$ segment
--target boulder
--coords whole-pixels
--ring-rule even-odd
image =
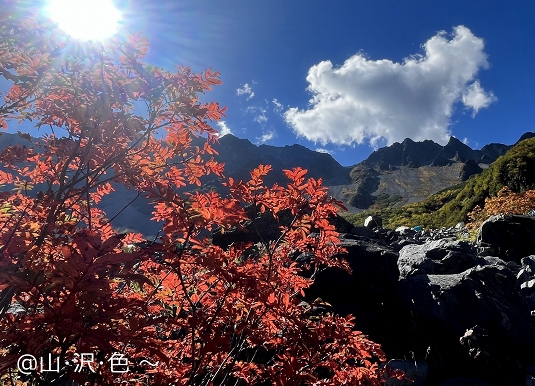
[[[352,228],[350,233],[354,235],[370,238],[376,238],[376,234],[373,231],[373,230],[368,227],[362,226],[356,226]]]
[[[517,281],[517,285],[520,289],[526,287],[525,283],[535,279],[535,254],[521,259],[521,263],[522,267],[518,271],[516,275]]]
[[[409,308],[426,331],[434,331],[432,336],[427,335],[425,339],[435,345],[445,368],[444,373],[452,375],[459,369],[488,382],[495,378],[492,384],[501,384],[513,374],[524,377],[522,373],[522,362],[531,354],[535,340],[535,329],[531,319],[528,304],[516,289],[516,278],[506,265],[485,265],[472,268],[460,273],[441,275],[423,274],[409,277],[399,282],[398,297]]]
[[[337,232],[342,233],[350,233],[354,227],[351,223],[341,216],[337,214],[332,216],[331,216],[329,220],[330,224],[334,225]]]
[[[352,273],[348,273],[338,268],[328,268],[318,273],[315,281],[310,288],[305,291],[307,300],[319,297],[333,306],[334,312],[344,315],[351,314],[355,316],[356,328],[371,336],[381,334],[384,344],[389,338],[385,338],[385,334],[397,340],[403,337],[403,328],[397,319],[392,317],[393,312],[399,317],[401,311],[396,311],[400,303],[395,295],[399,274],[396,263],[398,255],[393,249],[385,245],[381,244],[379,240],[372,240],[354,235],[341,235],[341,246],[345,248],[347,253],[341,256],[349,263]]]
[[[414,236],[416,233],[416,231],[409,227],[405,226],[401,226],[395,229],[396,232],[403,236]]]
[[[486,220],[480,227],[477,242],[480,251],[480,255],[497,256],[506,261],[513,261],[520,263],[521,259],[534,253],[535,249],[535,218],[531,216],[515,215],[495,215]]]
[[[406,246],[411,245],[419,245],[422,244],[417,241],[417,240],[410,238],[401,238],[397,240],[393,242],[392,242],[391,246],[397,251],[399,251]]]
[[[375,215],[373,216],[369,216],[365,219],[364,224],[364,226],[369,228],[372,229],[378,227],[382,227],[382,218],[379,216]]]
[[[401,278],[404,278],[415,275],[428,274],[450,274],[459,273],[473,267],[477,264],[478,258],[474,253],[470,244],[463,241],[449,241],[445,239],[429,241],[422,245],[408,245],[403,247],[400,251],[400,255],[397,263]]]
[[[530,312],[526,302],[520,295],[516,289],[516,279],[506,266],[478,266],[461,273],[445,275],[416,275],[400,281],[399,292],[401,299],[407,304],[412,304],[417,311],[444,321],[454,328],[461,336],[468,329],[476,325],[484,327],[491,326],[495,329],[500,331],[514,343],[520,346],[533,342],[535,335],[535,331],[529,317]]]
[[[535,272],[535,255],[531,255],[521,259],[522,268],[523,267],[528,267],[533,272]]]
[[[529,295],[535,292],[535,279],[532,279],[525,282],[520,285],[521,293],[525,295]]]

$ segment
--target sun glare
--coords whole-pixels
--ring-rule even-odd
[[[103,40],[113,35],[117,31],[121,16],[120,12],[115,6],[112,0],[49,0],[47,9],[48,15],[51,19],[57,23],[60,28],[74,38],[82,40]]]

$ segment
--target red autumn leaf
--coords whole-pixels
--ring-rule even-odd
[[[275,294],[273,293],[271,293],[268,298],[268,300],[267,298],[268,304],[272,304],[275,303],[277,299]]]

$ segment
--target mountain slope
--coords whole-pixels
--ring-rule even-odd
[[[334,185],[350,183],[349,168],[341,166],[330,154],[316,152],[299,145],[277,147],[264,145],[256,146],[246,139],[239,139],[232,135],[227,135],[219,139],[219,144],[214,145],[214,149],[218,151],[219,155],[215,157],[218,161],[225,164],[225,175],[236,180],[250,180],[250,172],[260,164],[270,164],[273,168],[272,172],[267,176],[265,183],[269,186],[275,183],[282,185],[288,182],[282,170],[300,166],[309,170],[308,177],[323,178],[324,185]],[[114,227],[123,230],[129,229],[142,233],[147,236],[155,236],[163,224],[148,220],[152,217],[152,207],[147,200],[142,197],[138,197],[136,192],[128,189],[121,184],[111,183],[116,191],[104,197],[99,205],[106,213],[109,218],[114,218],[113,223]],[[11,145],[25,146],[29,148],[36,145],[16,134],[6,133],[0,133],[0,151]],[[223,192],[220,179],[213,176],[207,176],[202,179],[203,184],[201,190],[216,189]],[[36,186],[29,194],[34,195],[39,191],[45,188],[44,184]],[[192,145],[202,147],[204,139],[199,137]],[[0,189],[9,190],[13,187],[7,186]]]
[[[225,164],[226,174],[236,179],[241,179],[245,180],[250,178],[249,172],[260,164],[271,164],[274,169],[265,181],[270,185],[275,182],[282,183],[286,180],[282,172],[283,169],[290,169],[297,166],[301,166],[309,171],[307,175],[314,178],[323,178],[324,185],[338,185],[351,182],[348,168],[341,166],[330,154],[315,152],[303,146],[295,144],[290,146],[278,147],[266,145],[256,146],[246,139],[241,139],[229,134],[219,138],[219,144],[213,147],[220,153],[215,159]]]
[[[529,138],[518,143],[513,147],[503,156],[499,158],[486,170],[483,173],[467,183],[465,187],[460,191],[456,198],[442,207],[435,216],[439,222],[443,220],[448,226],[457,221],[465,221],[468,213],[477,205],[483,206],[485,198],[495,196],[503,186],[507,186],[516,192],[521,192],[535,188],[535,138]]]
[[[444,147],[431,141],[415,142],[409,139],[375,151],[365,160],[353,167],[350,174],[353,183],[340,186],[331,186],[331,193],[346,204],[351,212],[358,212],[372,207],[377,204],[396,207],[423,200],[435,193],[467,180],[472,176],[480,173],[499,157],[505,154],[512,146],[494,143],[485,146],[480,150],[474,150],[452,136],[449,141]],[[535,133],[527,132],[520,139],[535,137]]]
[[[514,151],[508,153],[504,160],[515,159],[511,162],[500,161],[486,170],[481,176],[469,181],[460,197],[456,198],[460,191],[459,184],[474,174],[478,174],[492,162],[512,147],[500,144],[489,144],[478,150],[473,150],[454,137],[444,147],[431,141],[415,142],[409,139],[375,151],[364,161],[352,167],[341,166],[331,155],[316,152],[299,145],[279,147],[265,145],[257,146],[245,139],[240,139],[232,135],[227,135],[219,139],[219,144],[214,146],[219,153],[216,159],[225,164],[225,176],[237,179],[249,180],[249,172],[260,164],[269,164],[273,166],[273,170],[266,180],[267,185],[287,183],[282,170],[300,166],[309,170],[308,176],[323,179],[325,185],[330,186],[330,194],[346,203],[351,212],[360,212],[365,209],[389,210],[401,221],[405,221],[404,215],[395,208],[406,208],[406,213],[412,213],[414,222],[422,224],[445,222],[449,224],[464,216],[477,203],[481,204],[486,196],[494,194],[505,184],[512,185],[513,189],[523,189],[532,184],[533,177],[526,177],[526,173],[534,172],[528,142],[517,143]],[[126,205],[130,204],[113,221],[114,227],[133,229],[146,235],[155,235],[161,225],[150,221],[152,209],[148,202],[141,197],[135,200],[136,192],[130,191],[121,185],[115,184],[116,192],[104,198],[101,205],[111,219]],[[0,137],[0,149],[13,144],[32,146],[30,142],[16,134],[2,133]],[[220,180],[210,176],[203,179],[202,189],[220,189]],[[535,133],[525,133],[520,139],[535,137]],[[202,146],[203,139],[199,137],[194,145]],[[433,217],[426,218],[431,211],[438,211]],[[411,207],[402,207],[410,203]],[[430,201],[424,201],[431,196]]]
[[[517,143],[504,155],[499,158],[479,175],[464,183],[449,187],[437,193],[422,201],[410,204],[397,208],[381,208],[365,211],[357,215],[348,216],[348,220],[356,224],[361,225],[364,218],[371,214],[380,214],[383,218],[383,224],[388,227],[394,228],[401,225],[410,226],[420,225],[429,228],[436,228],[455,225],[459,221],[467,221],[467,215],[477,205],[484,206],[485,198],[495,196],[503,186],[509,186],[513,191],[520,192],[535,188],[535,138],[529,138]]]

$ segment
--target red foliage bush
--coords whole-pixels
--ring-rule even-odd
[[[524,215],[535,209],[535,190],[529,190],[522,193],[513,192],[509,187],[505,186],[498,193],[495,197],[490,197],[485,199],[485,204],[483,209],[477,206],[468,215],[470,222],[467,226],[471,229],[476,229],[490,216],[500,214],[517,214]]]
[[[0,192],[0,378],[4,384],[59,385],[111,385],[126,381],[133,385],[231,385],[248,384],[298,385],[377,385],[384,375],[377,365],[385,359],[380,347],[353,329],[352,318],[331,315],[310,319],[301,298],[312,281],[291,257],[297,251],[313,252],[315,258],[305,269],[333,266],[349,269],[345,261],[332,257],[340,253],[338,234],[328,220],[341,204],[329,198],[320,180],[305,179],[306,169],[287,170],[288,186],[264,187],[263,179],[271,167],[259,165],[248,182],[227,180],[230,195],[223,197],[214,192],[178,194],[179,187],[202,184],[200,178],[211,173],[223,178],[223,167],[211,157],[218,133],[208,123],[220,119],[226,110],[215,103],[201,103],[198,95],[221,83],[218,73],[208,69],[199,75],[182,66],[172,73],[143,62],[149,43],[139,35],[124,39],[117,37],[105,43],[78,43],[61,34],[51,24],[11,2],[0,10],[0,73],[11,85],[0,106],[0,125],[26,120],[51,131],[30,147],[12,146],[1,152],[0,184],[16,189]],[[111,182],[121,183],[153,201],[155,219],[164,223],[161,241],[146,241],[138,234],[118,234],[97,204],[113,190]],[[244,258],[252,243],[233,243],[227,250],[212,244],[206,233],[242,229],[246,221],[256,221],[244,210],[247,204],[275,217],[283,210],[291,212],[291,222],[280,226],[281,236],[275,241],[264,240],[256,258]],[[58,371],[47,372],[40,368],[25,374],[17,370],[18,359],[25,354],[51,359]],[[114,353],[128,357],[129,372],[112,373],[108,362]],[[193,138],[203,135],[207,140],[203,148],[191,146]],[[84,366],[74,366],[83,352],[93,359]],[[28,194],[37,184],[46,187],[35,196]]]

